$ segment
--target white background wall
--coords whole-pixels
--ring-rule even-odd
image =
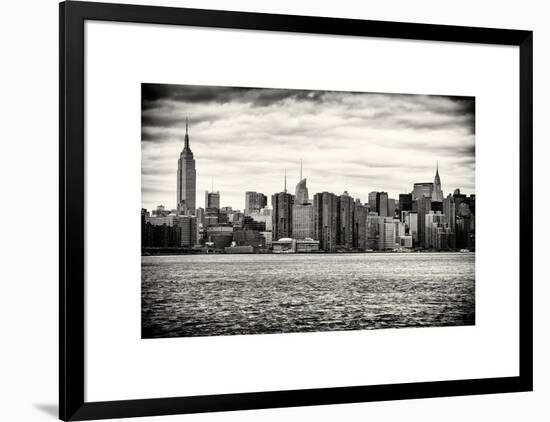
[[[1,6],[0,97],[0,204],[4,216],[0,230],[0,398],[0,421],[40,421],[55,420],[57,412],[58,301],[57,296],[58,168],[58,8],[55,0],[28,0],[19,2],[3,2]],[[433,0],[403,0],[388,2],[373,1],[285,0],[262,2],[251,0],[215,0],[161,1],[146,2],[152,4],[220,9],[434,23],[531,29],[535,31],[535,228],[535,393],[528,393],[283,409],[137,419],[141,421],[273,421],[286,420],[461,421],[465,420],[546,421],[550,415],[546,400],[550,393],[550,353],[548,300],[550,293],[545,265],[547,225],[542,220],[550,204],[548,192],[549,168],[548,164],[550,129],[547,123],[550,65],[550,29],[545,2],[533,1],[464,0],[452,3]],[[506,199],[495,207],[506,209]]]

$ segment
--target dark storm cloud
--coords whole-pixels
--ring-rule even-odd
[[[246,88],[220,87],[206,86],[176,85],[154,84],[142,84],[142,101],[147,104],[160,100],[184,101],[190,103],[216,102],[223,103],[229,102],[245,94],[250,89]]]
[[[150,84],[142,84],[142,102],[143,110],[153,107],[160,100],[182,101],[188,103],[215,103],[224,104],[232,102],[250,103],[255,106],[268,106],[286,100],[304,101],[321,102],[326,91],[293,90],[285,89],[269,89],[242,87],[226,87],[204,86],[178,85]]]
[[[389,120],[397,127],[424,130],[456,129],[465,131],[467,133],[474,133],[475,127],[469,123],[471,118],[467,116],[451,116],[437,121],[433,121],[431,122],[397,118],[392,121],[392,119]]]
[[[418,150],[427,151],[431,152],[438,155],[458,159],[465,157],[474,157],[475,153],[475,145],[471,144],[465,144],[449,145],[434,143],[436,144],[411,144],[410,147]]]

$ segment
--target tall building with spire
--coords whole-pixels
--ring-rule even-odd
[[[219,191],[215,191],[211,190],[213,191],[205,191],[205,209],[220,209],[220,195]]]
[[[353,247],[353,238],[354,216],[355,205],[353,197],[349,195],[346,190],[338,199],[339,212],[338,213],[338,239],[337,241],[340,246],[350,249]]]
[[[440,177],[438,171],[438,162],[436,165],[436,174],[434,179],[432,197],[432,201],[437,202],[442,202],[444,198],[441,186],[441,182]]]
[[[313,206],[310,202],[306,182],[306,178],[302,178],[302,162],[301,160],[300,169],[300,180],[296,186],[294,203],[292,213],[293,211],[292,220],[292,238],[299,239],[313,238],[314,235]]]
[[[179,213],[189,215],[194,215],[196,211],[196,173],[194,157],[189,145],[188,122],[186,118],[186,131],[184,141],[184,147],[180,154],[178,161],[177,178],[177,208]]]
[[[272,195],[272,234],[273,240],[278,240],[284,238],[288,238],[292,237],[292,223],[294,196],[287,192],[286,174],[286,170],[285,168],[284,191]]]
[[[214,181],[212,177],[211,191],[206,190],[205,193],[205,208],[206,210],[211,209],[215,209],[219,211],[221,207],[220,204],[220,192],[218,191],[214,191]]]
[[[309,198],[307,186],[307,180],[306,178],[302,178],[302,162],[301,160],[300,167],[300,180],[296,186],[295,195],[295,203],[300,205],[309,204]]]

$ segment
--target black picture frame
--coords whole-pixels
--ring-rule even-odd
[[[59,91],[60,175],[59,180],[60,202],[59,232],[60,242],[59,266],[60,270],[59,301],[60,306],[59,383],[59,417],[63,420],[81,420],[300,406],[451,396],[531,391],[533,386],[533,328],[532,237],[533,215],[532,211],[533,111],[533,31],[331,18],[267,14],[69,1],[59,5],[59,62],[60,78]],[[86,20],[108,21],[153,24],[188,25],[198,27],[274,31],[352,36],[519,46],[520,62],[519,154],[520,168],[520,271],[519,376],[510,377],[329,388],[232,394],[95,402],[84,402],[85,365],[84,356],[84,310],[85,302],[84,279],[84,181],[85,154],[84,149],[84,24]]]

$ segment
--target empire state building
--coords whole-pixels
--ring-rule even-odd
[[[196,173],[194,156],[189,146],[188,122],[186,119],[186,130],[184,147],[180,154],[178,161],[177,178],[177,208],[179,213],[189,215],[194,215],[196,211]]]

